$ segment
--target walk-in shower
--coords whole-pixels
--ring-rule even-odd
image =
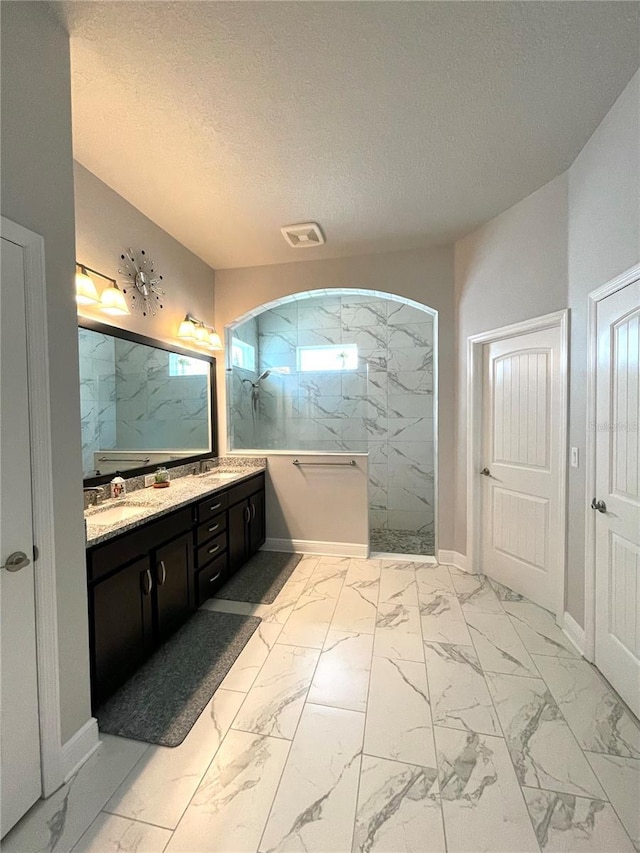
[[[435,543],[434,368],[434,337],[436,330],[436,312],[390,295],[371,292],[334,291],[318,296],[312,292],[281,300],[231,326],[227,331],[229,440],[231,450],[271,450],[369,453],[369,510],[371,551],[433,555]]]

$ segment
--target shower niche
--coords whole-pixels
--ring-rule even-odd
[[[255,312],[227,328],[227,384],[229,449],[234,450],[341,452],[367,452],[369,456],[369,518],[372,551],[432,555],[435,545],[434,368],[434,335],[437,312],[391,295],[342,291],[327,295],[301,294]]]

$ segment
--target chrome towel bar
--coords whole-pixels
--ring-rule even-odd
[[[347,462],[317,462],[311,461],[307,462],[294,459],[292,464],[296,466],[316,466],[339,467],[355,467],[356,464],[355,460],[351,460]]]
[[[101,456],[97,461],[104,462],[136,462],[147,463],[150,461],[150,457],[140,458],[135,458],[131,457],[123,458],[115,457]]]

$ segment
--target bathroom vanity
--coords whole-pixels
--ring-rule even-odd
[[[87,511],[87,565],[92,702],[94,709],[113,693],[181,624],[265,543],[265,476],[263,466],[222,472],[216,469],[200,476],[187,476],[174,480],[168,489],[147,489],[134,492],[123,500],[111,501]]]

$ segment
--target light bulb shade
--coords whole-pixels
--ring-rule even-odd
[[[123,294],[115,284],[109,286],[103,291],[100,302],[100,307],[103,312],[115,316],[127,315],[130,313]]]
[[[197,342],[201,344],[207,343],[208,339],[208,333],[206,328],[202,325],[195,326],[195,331],[194,335]]]
[[[180,338],[191,339],[195,338],[196,327],[195,327],[194,323],[187,318],[184,319],[180,325],[178,332],[178,337]]]
[[[94,282],[83,268],[81,271],[76,273],[75,279],[76,299],[77,304],[84,305],[98,304],[100,300]]]
[[[222,350],[223,348],[222,342],[220,337],[218,333],[214,330],[209,333],[208,338],[208,346],[213,350]]]

